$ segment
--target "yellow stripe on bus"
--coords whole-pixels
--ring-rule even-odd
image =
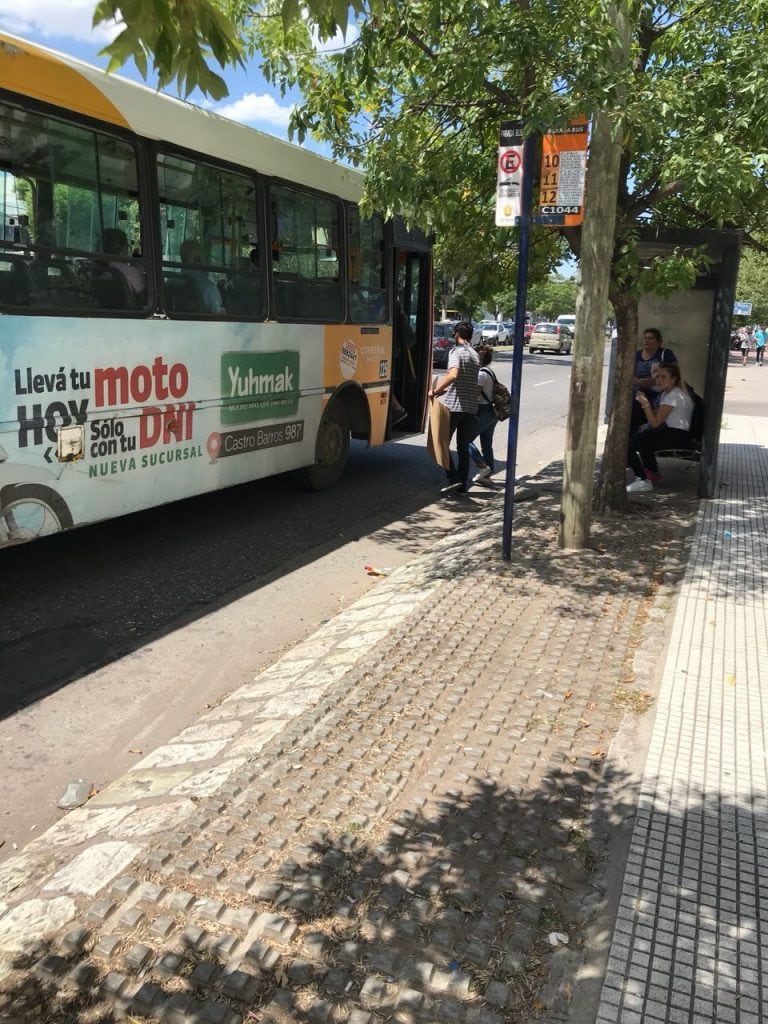
[[[128,123],[120,112],[95,85],[90,82],[77,70],[59,61],[49,52],[0,33],[0,85],[4,88],[57,106],[69,111],[73,111],[124,127],[128,127]]]

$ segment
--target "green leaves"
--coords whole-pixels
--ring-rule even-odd
[[[768,46],[768,0],[737,0],[703,6],[699,0],[670,0],[664,5],[621,0],[633,27],[630,67],[615,58],[616,33],[608,0],[531,0],[518,4],[479,0],[253,0],[98,0],[93,20],[122,19],[123,30],[107,49],[112,70],[133,57],[143,75],[155,72],[162,87],[174,82],[185,96],[196,86],[218,100],[227,92],[215,66],[257,58],[266,77],[284,90],[297,86],[305,97],[292,116],[291,131],[300,143],[310,136],[327,143],[335,157],[365,168],[366,204],[391,213],[402,212],[438,234],[447,263],[475,287],[504,288],[513,269],[493,226],[498,126],[502,119],[521,118],[531,130],[561,123],[574,113],[606,110],[622,124],[622,179],[613,277],[633,288],[668,288],[676,273],[688,274],[689,257],[675,257],[675,269],[639,268],[632,230],[639,222],[684,227],[731,223],[757,231],[768,225],[768,109],[764,102]],[[544,274],[558,248],[551,232],[534,231]],[[475,273],[461,254],[471,248],[480,269]]]
[[[176,81],[180,93],[187,97],[196,87],[215,99],[223,99],[228,93],[224,79],[209,66],[211,57],[222,67],[232,64],[242,64],[243,56],[242,42],[231,16],[234,5],[229,0],[100,0],[94,11],[94,24],[115,20],[125,26],[113,42],[100,52],[109,57],[108,71],[113,72],[132,58],[145,79],[149,74],[149,57],[160,88],[164,88]]]
[[[291,25],[299,16],[300,12],[300,8],[298,0],[283,0],[281,15],[282,22],[284,31],[288,31]]]
[[[758,240],[761,244],[761,251],[747,250],[742,251],[736,295],[737,301],[747,301],[752,303],[752,323],[768,323],[768,262],[765,255],[768,238],[764,235]]]

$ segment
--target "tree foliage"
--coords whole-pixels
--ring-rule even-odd
[[[150,64],[161,89],[175,82],[181,94],[187,96],[197,87],[215,99],[222,99],[228,92],[225,81],[211,66],[212,58],[222,67],[243,62],[243,41],[239,33],[241,18],[247,15],[247,6],[225,0],[99,0],[95,8],[93,23],[116,21],[123,24],[122,31],[102,52],[110,57],[108,71],[114,71],[132,58],[144,77],[148,76]]]
[[[527,297],[527,309],[544,319],[553,319],[560,314],[575,313],[577,285],[575,280],[551,277],[543,281],[529,283]],[[516,292],[513,287],[495,296],[499,308],[514,310],[516,303]]]
[[[747,319],[740,319],[739,324],[754,323],[768,324],[768,257],[765,252],[753,250],[745,250],[742,254],[736,295],[737,301],[752,302],[752,315]]]
[[[530,129],[561,123],[573,113],[610,108],[627,85],[618,237],[627,238],[642,217],[663,225],[736,223],[755,230],[768,225],[764,172],[768,157],[768,110],[763,101],[768,0],[729,0],[729,4],[708,4],[701,0],[637,1],[632,4],[633,61],[629,76],[615,70],[609,57],[612,31],[607,0],[564,0],[555,7],[545,0],[500,5],[482,0],[351,0],[99,0],[94,20],[122,19],[126,28],[107,49],[115,67],[132,56],[145,73],[150,58],[163,86],[176,79],[183,93],[196,86],[217,96],[223,87],[210,63],[228,64],[259,53],[265,75],[280,87],[300,86],[305,99],[294,113],[293,128],[299,140],[311,132],[329,143],[336,155],[365,167],[371,198],[388,212],[409,212],[427,226],[451,228],[457,213],[477,231],[489,216],[494,188],[498,125],[501,118],[521,117]],[[578,251],[578,236],[572,232],[568,239]]]

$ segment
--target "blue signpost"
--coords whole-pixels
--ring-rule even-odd
[[[520,212],[517,221],[519,228],[519,246],[512,376],[510,388],[511,404],[508,431],[507,462],[504,503],[502,542],[502,556],[504,561],[511,561],[512,527],[514,504],[516,460],[519,426],[519,411],[525,334],[533,177],[538,139],[538,135],[528,135],[524,141],[522,165],[522,186],[520,198]]]

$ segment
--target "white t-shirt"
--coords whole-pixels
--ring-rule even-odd
[[[689,395],[682,388],[675,387],[668,392],[661,395],[659,406],[671,406],[672,408],[665,422],[668,427],[687,431],[690,430],[693,408],[693,402]]]
[[[478,376],[479,393],[478,398],[480,407],[492,404],[493,394],[493,379],[492,372],[485,367],[481,367]]]

